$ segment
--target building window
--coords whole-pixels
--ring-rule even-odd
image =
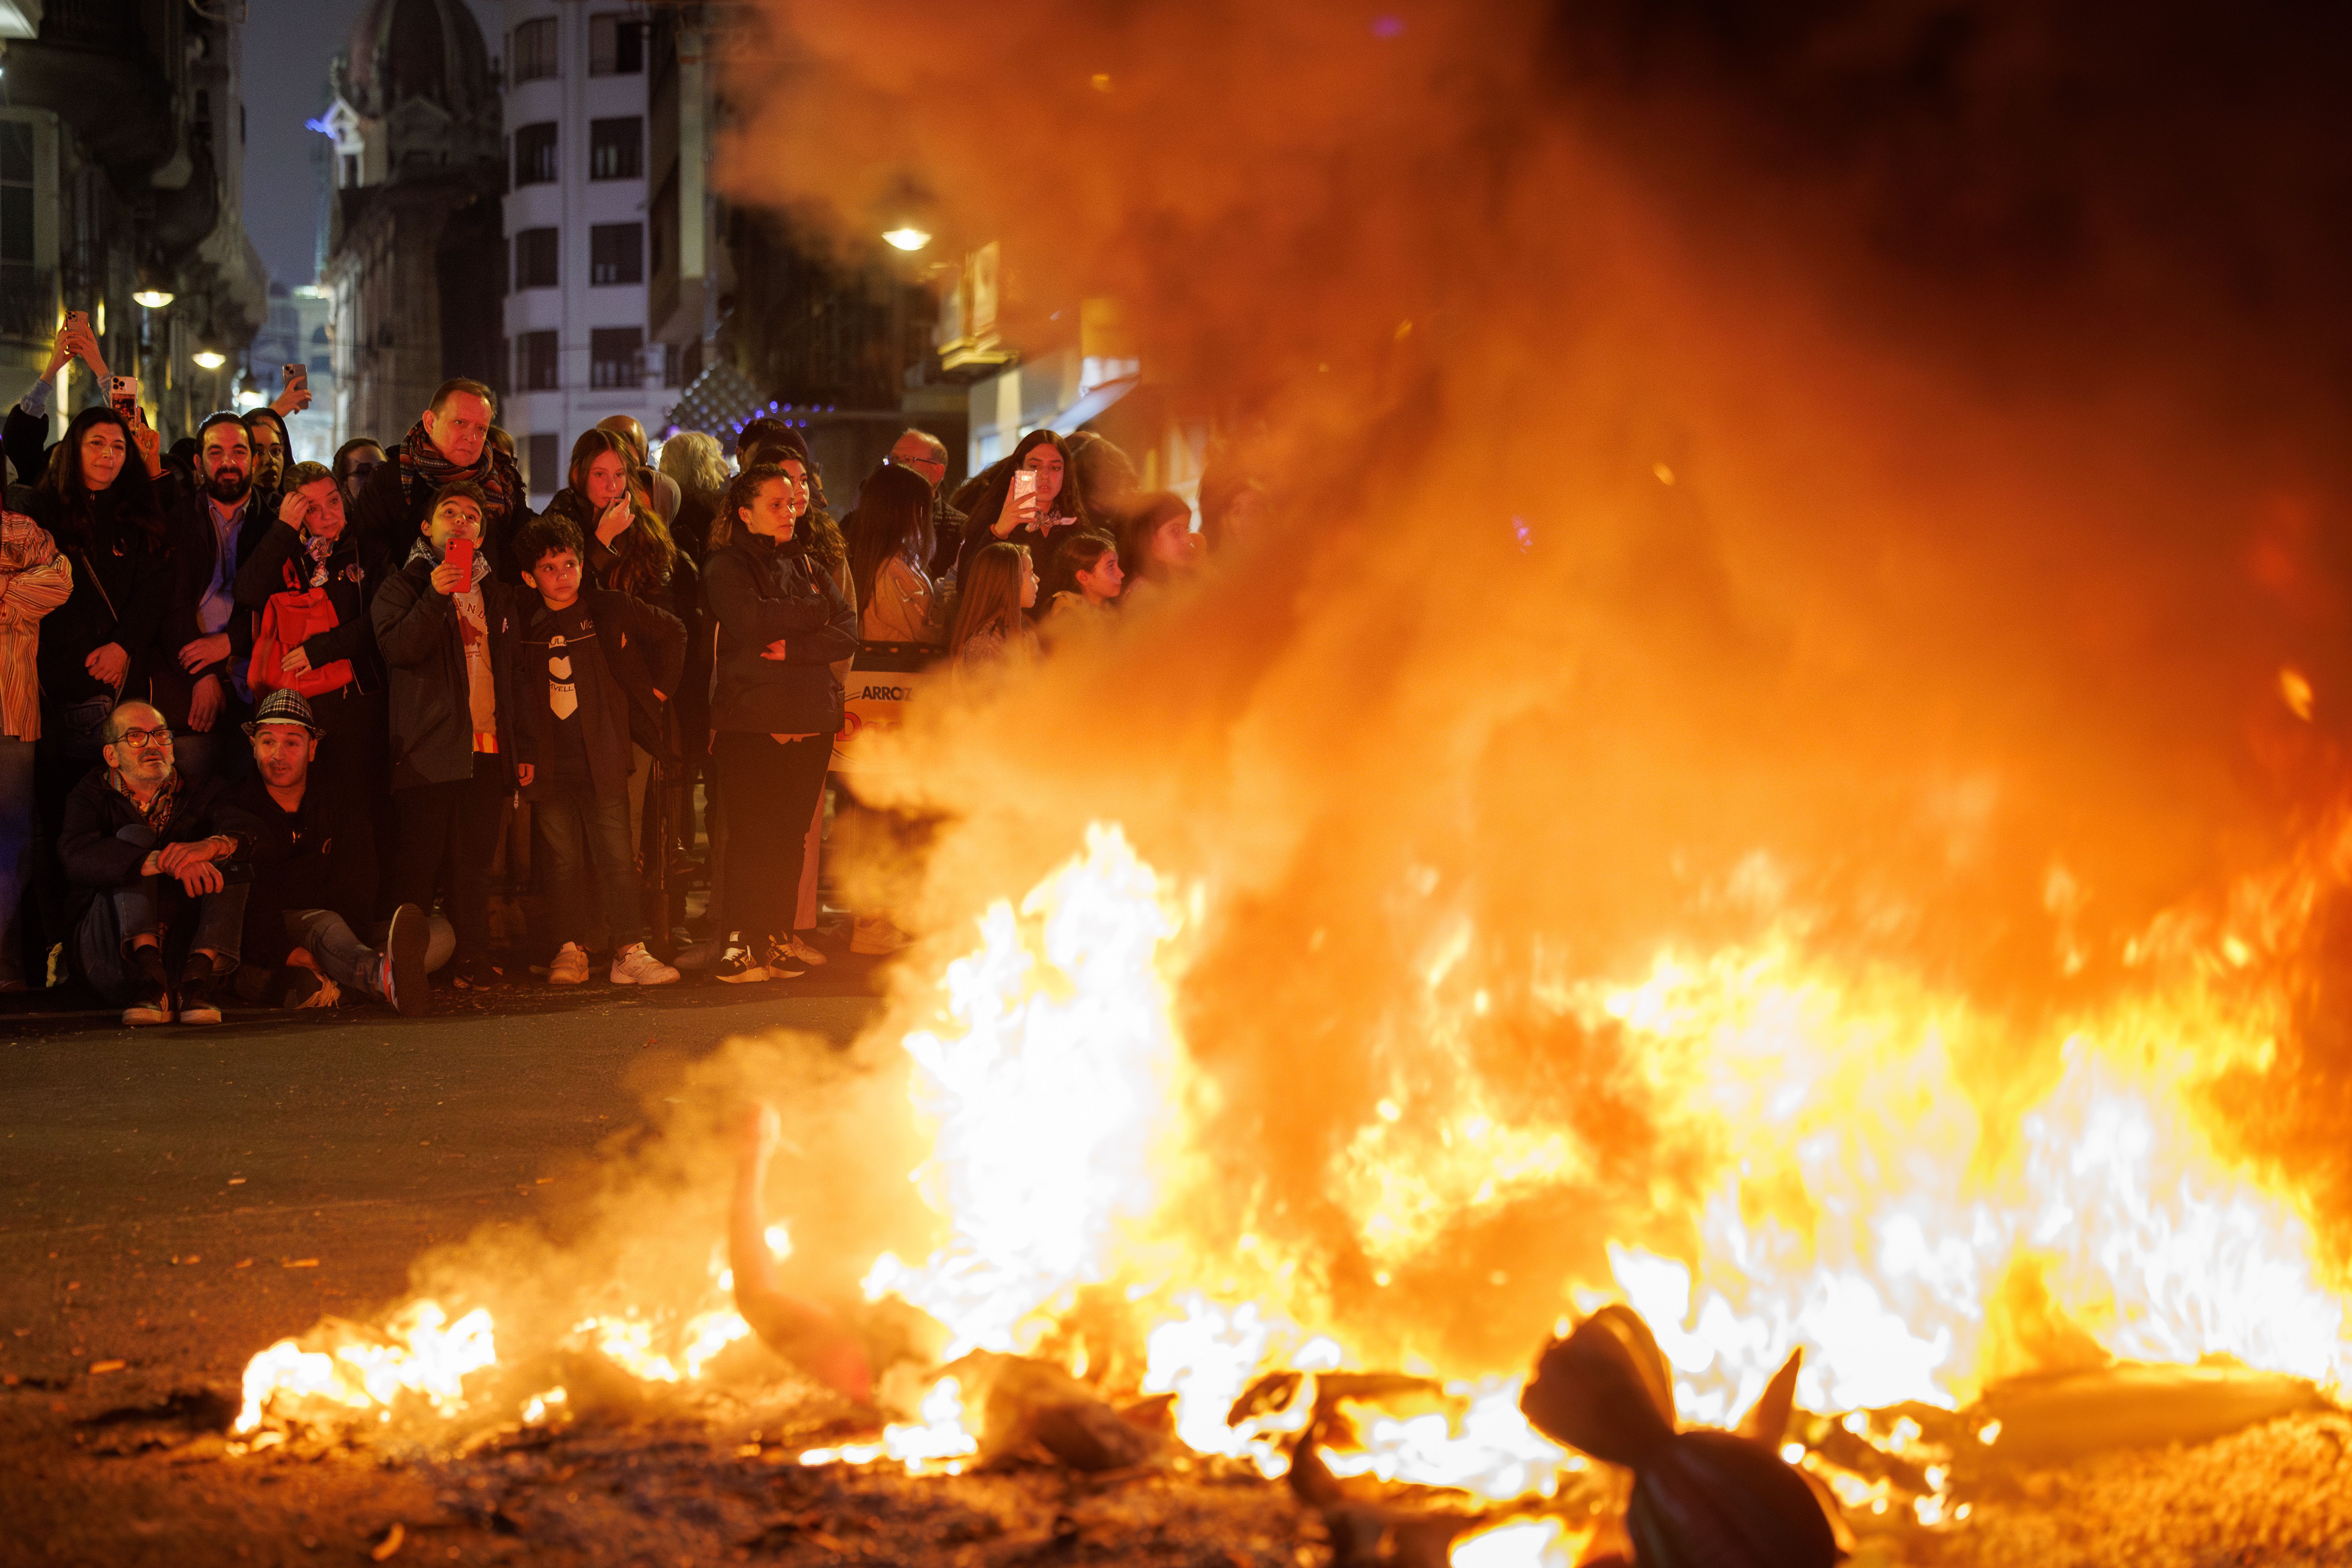
[[[520,230],[514,237],[514,289],[519,289],[559,286],[560,231],[552,226]]]
[[[643,282],[643,226],[635,223],[591,226],[591,285],[636,284]]]
[[[552,433],[534,433],[528,437],[525,450],[524,478],[527,487],[534,493],[550,493],[560,488],[561,476],[560,436]]]
[[[642,118],[636,117],[592,120],[590,179],[600,180],[642,177]]]
[[[552,330],[522,333],[516,340],[516,373],[521,388],[527,391],[557,390],[561,387],[558,333]]]
[[[640,328],[593,329],[591,332],[591,386],[599,389],[635,388],[642,384],[641,357],[644,335]]]
[[[558,153],[558,125],[554,122],[540,122],[519,127],[514,133],[514,183],[518,186],[539,183],[552,183],[559,179]]]
[[[684,354],[680,344],[667,343],[662,346],[662,384],[667,389],[679,388],[685,384],[682,374]]]
[[[347,188],[358,185],[360,182],[360,160],[357,154],[343,154],[341,161],[342,173],[342,185]]]
[[[513,30],[510,50],[510,79],[516,83],[557,77],[560,71],[557,49],[557,19],[551,17],[523,22]]]
[[[590,16],[590,75],[594,76],[640,74],[644,68],[645,23],[612,12]]]

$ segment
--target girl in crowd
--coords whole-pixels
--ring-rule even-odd
[[[936,643],[941,636],[941,605],[924,567],[932,550],[933,494],[928,482],[911,468],[885,465],[873,469],[861,489],[858,506],[852,517],[850,559],[855,603],[862,605],[861,634],[867,642]]]
[[[1026,546],[996,542],[984,545],[974,553],[964,574],[948,641],[950,656],[962,666],[1034,647],[1034,638],[1024,614],[1035,605],[1039,584]]]
[[[1027,546],[1033,560],[1050,570],[1054,553],[1067,538],[1087,527],[1091,519],[1073,480],[1069,452],[1062,438],[1050,430],[1039,430],[1024,437],[1014,448],[1008,468],[982,492],[971,510],[956,576],[961,584],[976,553],[993,541]]]
[[[1131,595],[1138,587],[1160,588],[1190,573],[1197,562],[1197,539],[1192,531],[1192,512],[1181,498],[1163,490],[1140,497],[1125,519],[1120,531],[1119,561]]]
[[[840,586],[812,558],[809,535],[800,523],[808,508],[806,487],[791,464],[755,464],[730,485],[722,510],[729,538],[709,556],[704,599],[717,627],[713,754],[728,805],[725,900],[730,933],[714,972],[722,982],[741,983],[799,975],[805,945],[793,932],[795,895],[801,883],[808,826],[817,807],[843,712],[843,687],[832,666],[857,649],[856,617]]]
[[[708,552],[709,527],[719,510],[730,478],[726,459],[715,437],[698,431],[681,431],[665,441],[658,468],[679,485],[681,506],[670,530],[675,543],[698,563]]]
[[[163,469],[157,433],[102,405],[82,410],[71,422],[24,509],[49,535],[72,569],[71,595],[40,622],[37,657],[42,715],[36,787],[42,822],[56,827],[68,793],[100,761],[106,716],[119,700],[147,698],[150,657],[161,634],[171,583],[164,511],[177,492],[176,481],[157,482]]]
[[[1064,545],[1056,561],[1047,614],[1049,619],[1066,617],[1108,608],[1118,598],[1123,587],[1123,573],[1115,542],[1106,534],[1087,531]]]

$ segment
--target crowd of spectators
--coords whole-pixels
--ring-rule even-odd
[[[219,412],[168,451],[133,408],[84,407],[47,444],[57,373],[80,357],[106,382],[94,338],[71,318],[44,375],[7,414],[0,440],[14,478],[0,521],[0,992],[78,983],[134,1024],[217,1022],[222,999],[309,1009],[369,1004],[420,1012],[434,984],[466,992],[535,982],[665,985],[690,967],[729,984],[795,978],[829,959],[817,936],[818,866],[847,673],[864,647],[964,668],[1024,656],[1191,569],[1200,538],[1181,498],[1141,492],[1126,455],[1097,434],[1028,433],[1007,458],[948,492],[949,451],[929,433],[906,430],[837,520],[803,432],[773,417],[746,423],[729,451],[707,433],[673,432],[653,467],[646,431],[622,416],[580,434],[553,499],[536,514],[488,385],[449,380],[397,440],[351,439],[328,465],[295,461],[285,416],[308,405],[304,389],[243,416]],[[859,917],[853,951],[885,952],[906,940],[887,917]],[[541,913],[520,922],[491,889],[529,884]],[[1244,528],[1254,489],[1221,494],[1223,521]],[[709,899],[691,921],[686,890],[701,879]]]

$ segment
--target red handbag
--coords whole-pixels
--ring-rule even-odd
[[[339,659],[298,677],[288,677],[283,668],[284,650],[299,646],[309,637],[341,625],[325,586],[276,593],[267,602],[257,630],[247,680],[257,700],[268,690],[290,688],[308,699],[339,689],[354,679],[351,660]]]

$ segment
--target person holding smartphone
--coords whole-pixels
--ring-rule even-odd
[[[51,449],[47,443],[50,402],[58,375],[77,358],[86,363],[102,389],[111,379],[86,311],[68,311],[42,374],[0,425],[0,447],[22,484],[37,485],[47,472]]]
[[[1068,538],[1089,528],[1091,518],[1071,479],[1070,453],[1063,438],[1050,430],[1037,430],[1023,437],[1015,447],[1006,472],[989,485],[972,509],[959,559],[957,576],[961,583],[976,552],[991,542],[1004,542],[1025,546],[1041,577],[1054,575],[1055,552]]]
[[[450,983],[459,989],[487,989],[505,983],[489,952],[488,877],[499,836],[502,812],[515,786],[509,769],[510,660],[519,591],[492,574],[488,559],[478,547],[494,503],[480,487],[463,479],[444,484],[436,494],[405,563],[384,582],[369,611],[377,643],[390,674],[392,776],[397,848],[389,901],[430,910],[436,893],[443,893],[456,940]]]

